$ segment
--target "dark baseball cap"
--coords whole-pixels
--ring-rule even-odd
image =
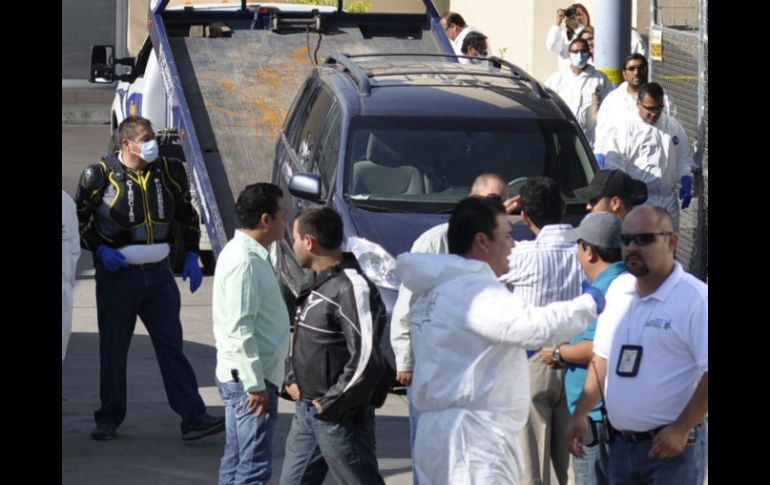
[[[644,203],[647,199],[647,189],[644,182],[634,179],[621,170],[617,169],[611,170],[600,170],[593,178],[588,186],[576,189],[575,192],[576,196],[587,202],[599,197],[619,197],[631,201],[633,205],[638,205]]]
[[[620,235],[622,226],[619,218],[614,214],[607,212],[592,212],[585,216],[578,227],[571,230],[566,233],[565,238],[568,241],[573,241],[582,240],[595,246],[610,249],[619,249],[621,245]]]

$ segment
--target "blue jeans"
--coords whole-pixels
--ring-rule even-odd
[[[641,484],[660,485],[669,484],[673,485],[696,484],[702,484],[704,479],[705,451],[704,428],[701,424],[690,433],[690,438],[681,456],[669,459],[652,459],[648,457],[653,441],[649,440],[636,443],[630,442],[617,435],[610,445],[609,462],[609,470],[610,482],[614,485],[630,485]]]
[[[375,452],[375,432],[374,409],[370,406],[361,407],[357,412],[345,414],[340,423],[324,421],[315,418],[317,412],[312,404],[306,401],[297,401],[296,410],[286,442],[285,457],[280,481],[280,485],[300,485],[321,484],[329,469],[339,483],[347,485],[363,484],[368,485],[385,484],[379,473]]]
[[[94,413],[97,424],[110,424],[119,425],[125,418],[127,407],[127,358],[130,342],[135,328],[137,316],[141,318],[150,336],[157,358],[170,407],[182,417],[182,427],[193,424],[203,418],[207,412],[198,391],[198,386],[194,372],[183,352],[183,336],[180,318],[180,294],[170,269],[167,265],[147,270],[131,267],[110,273],[97,261],[95,274],[100,360],[100,388],[101,408]]]
[[[221,382],[217,380],[217,386],[225,407],[226,438],[224,453],[220,463],[218,485],[237,485],[268,484],[272,474],[273,444],[278,415],[278,391],[275,385],[266,380],[266,386],[269,396],[269,407],[259,418],[254,412],[249,412],[247,407],[248,399],[242,383],[233,381]]]
[[[609,453],[608,448],[608,444],[601,439],[603,435],[603,425],[601,421],[592,421],[588,424],[592,427],[594,441],[592,446],[584,445],[586,452],[586,456],[582,458],[573,457],[573,469],[575,477],[575,485],[609,485],[608,470]]]
[[[419,485],[416,468],[414,465],[414,449],[416,435],[420,412],[413,404],[412,397],[412,387],[410,384],[407,388],[407,394],[409,414],[411,455],[412,463],[413,485]]]

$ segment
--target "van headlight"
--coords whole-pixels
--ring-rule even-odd
[[[379,245],[363,238],[353,236],[348,238],[345,244],[345,249],[353,253],[366,276],[377,286],[394,290],[398,290],[400,283],[395,271],[396,267],[396,262],[395,258]]]

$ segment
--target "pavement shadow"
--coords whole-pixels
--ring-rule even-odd
[[[92,441],[89,434],[94,425],[93,412],[99,405],[99,374],[98,335],[93,333],[72,332],[66,358],[62,366],[62,485],[117,485],[138,484],[191,485],[216,483],[219,463],[224,446],[224,433],[191,442],[180,441],[179,418],[169,407],[154,351],[149,336],[134,334],[128,356],[128,412],[115,440],[104,442]],[[377,416],[377,453],[383,477],[410,472],[409,459],[409,418],[396,416]],[[215,387],[214,372],[216,352],[214,347],[185,340],[184,351],[194,369],[202,396],[211,414],[223,415],[224,411]],[[284,447],[293,415],[291,403],[284,401],[281,405],[275,445],[274,471],[270,484],[278,484],[284,455]],[[324,484],[337,483],[330,475]]]

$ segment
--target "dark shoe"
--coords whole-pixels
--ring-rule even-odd
[[[225,427],[225,417],[216,417],[206,414],[202,420],[189,426],[184,426],[182,430],[182,440],[195,440],[224,431]]]
[[[116,435],[117,425],[109,423],[103,424],[98,424],[95,429],[91,433],[91,438],[95,440],[104,441],[113,439]]]

